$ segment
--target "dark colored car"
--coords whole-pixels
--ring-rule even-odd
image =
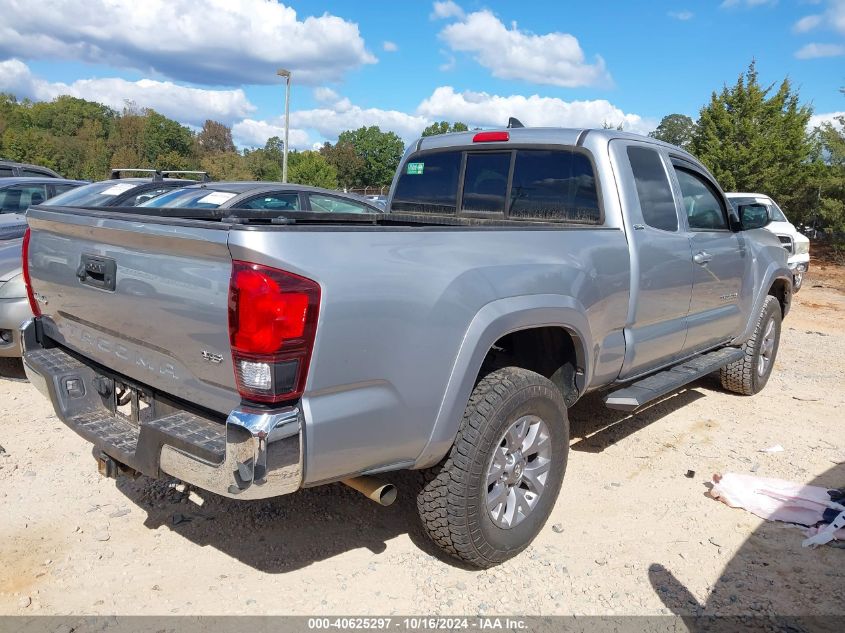
[[[24,213],[29,206],[43,203],[55,196],[63,194],[87,184],[87,181],[71,180],[59,178],[41,176],[43,177],[9,177],[0,179],[0,213]]]
[[[336,191],[296,184],[273,182],[216,182],[192,185],[162,195],[139,206],[167,208],[205,208],[298,211],[322,213],[381,213],[385,211],[363,197]]]
[[[81,207],[127,207],[136,206],[171,190],[184,187],[197,182],[197,180],[182,178],[169,178],[170,175],[180,174],[201,175],[206,180],[208,176],[206,172],[184,171],[162,171],[142,169],[112,170],[111,179],[91,183],[51,200],[48,204],[53,205]],[[132,172],[151,173],[150,177],[139,177],[121,178],[121,172]]]
[[[0,178],[15,177],[63,178],[60,174],[46,167],[31,164],[21,163],[15,161],[0,159]]]

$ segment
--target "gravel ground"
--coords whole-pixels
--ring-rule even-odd
[[[587,396],[571,412],[573,439],[567,475],[553,515],[537,540],[524,554],[492,570],[481,572],[460,567],[440,555],[421,533],[413,506],[411,477],[397,476],[401,501],[386,509],[337,484],[266,502],[236,502],[160,480],[101,480],[87,444],[57,420],[49,404],[21,377],[19,364],[5,362],[0,372],[0,614],[630,614],[695,613],[806,615],[845,614],[845,548],[802,549],[800,530],[762,521],[741,510],[731,509],[705,495],[712,473],[733,471],[845,487],[845,435],[843,425],[845,350],[845,270],[815,267],[787,319],[773,377],[763,394],[750,398],[724,393],[708,378],[632,416],[604,409],[598,396]],[[759,450],[780,443],[785,451],[766,455]]]

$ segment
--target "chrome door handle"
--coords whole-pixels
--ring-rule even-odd
[[[704,251],[702,251],[697,253],[693,256],[693,260],[696,264],[703,265],[711,261],[712,257],[710,254]]]

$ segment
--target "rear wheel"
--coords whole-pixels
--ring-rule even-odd
[[[492,372],[480,381],[472,393],[455,442],[447,458],[427,473],[427,481],[418,497],[418,509],[425,529],[434,542],[449,554],[477,567],[486,568],[513,557],[526,548],[542,528],[551,512],[562,482],[568,454],[569,432],[565,405],[561,394],[551,381],[536,373],[524,369],[509,367]]]
[[[767,296],[752,335],[742,347],[745,354],[743,358],[721,369],[720,376],[722,386],[727,390],[746,395],[753,395],[761,391],[768,381],[772,371],[778,350],[781,327],[781,309],[778,300],[772,296]]]

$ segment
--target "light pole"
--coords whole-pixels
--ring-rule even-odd
[[[289,108],[290,94],[291,72],[285,69],[277,69],[277,75],[284,78],[286,82],[285,103],[285,116],[284,139],[282,175],[282,182],[287,183],[288,146],[289,132]]]

